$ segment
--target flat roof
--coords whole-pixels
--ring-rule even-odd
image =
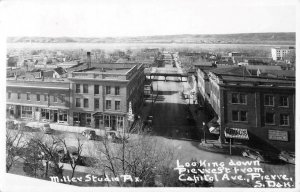
[[[90,68],[77,71],[75,72],[87,72],[100,73],[104,73],[108,72],[106,73],[121,74],[125,74],[132,68],[119,68],[121,69],[116,68],[112,69],[113,68],[98,68],[92,67],[94,68]]]

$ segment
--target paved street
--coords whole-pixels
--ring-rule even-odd
[[[167,81],[164,81],[164,77],[157,77],[158,81],[153,81],[153,87],[155,94],[158,93],[158,95],[153,105],[153,109],[152,114],[154,118],[153,123],[153,133],[161,136],[173,138],[201,139],[201,125],[197,125],[195,120],[194,120],[189,108],[188,101],[182,97],[182,92],[187,92],[189,88],[188,82],[178,82],[178,77],[167,77]],[[206,119],[205,115],[202,110],[198,113],[199,121]],[[172,65],[165,65],[164,69],[168,70],[168,69],[172,70],[177,69],[172,67]],[[192,99],[190,102],[192,103]]]

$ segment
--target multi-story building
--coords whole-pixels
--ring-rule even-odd
[[[139,64],[110,64],[102,64],[91,68],[89,64],[86,69],[78,70],[69,74],[68,78],[56,79],[38,79],[27,81],[23,79],[15,79],[7,80],[7,111],[9,115],[18,118],[27,119],[35,121],[40,121],[44,120],[56,123],[63,123],[80,126],[107,129],[119,130],[128,127],[130,123],[127,119],[127,114],[129,110],[129,103],[131,103],[133,114],[137,113],[143,101],[144,83],[145,78],[143,65]]]
[[[288,55],[295,55],[295,48],[293,47],[285,47],[287,48],[281,47],[275,47],[277,48],[272,48],[271,51],[272,57],[274,61],[283,60],[285,60]]]
[[[68,121],[70,102],[69,82],[61,82],[55,81],[51,82],[47,82],[40,80],[30,81],[18,80],[15,79],[11,80],[7,80],[7,115],[12,116],[16,118],[26,119],[34,121],[47,121],[61,123],[67,123]]]
[[[244,72],[242,67],[234,67],[236,68],[217,69],[209,71],[198,71],[198,82],[203,99],[212,110],[220,125],[220,140],[224,143],[226,138],[224,132],[228,128],[237,128],[241,130],[246,130],[249,136],[250,142],[255,142],[260,141],[280,149],[291,150],[295,150],[295,78],[279,78],[275,76],[263,76],[265,77],[246,75],[240,75]],[[276,72],[272,71],[273,75]]]
[[[137,112],[143,102],[144,82],[145,79],[143,65],[135,65],[130,68],[124,68],[123,65],[117,64],[111,64],[109,68],[91,68],[71,73],[70,78],[69,76],[72,97],[71,102],[70,124],[74,125],[87,126],[103,129],[108,129],[119,130],[127,127],[129,123],[127,120],[126,116],[128,112],[129,104],[131,102],[133,114]]]

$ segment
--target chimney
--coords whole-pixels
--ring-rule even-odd
[[[88,68],[91,68],[91,52],[87,52],[87,60]]]

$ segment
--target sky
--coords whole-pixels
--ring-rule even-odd
[[[239,33],[264,32],[296,32],[296,5],[297,1],[291,0],[253,0],[249,1],[241,0],[133,0],[62,0],[38,0],[0,0],[2,10],[2,14],[0,22],[4,23],[6,36],[37,36],[58,37],[62,36],[79,37],[112,37],[135,36],[164,35],[187,34],[216,34]]]

